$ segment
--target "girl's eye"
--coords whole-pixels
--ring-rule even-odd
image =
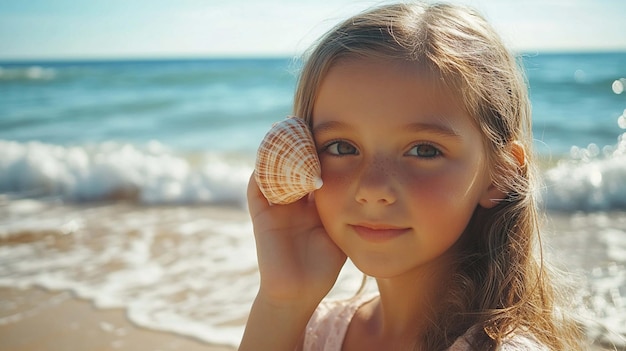
[[[433,145],[429,144],[419,144],[411,148],[407,154],[411,156],[414,156],[422,158],[435,158],[442,155],[441,151]]]
[[[347,142],[343,141],[336,141],[329,144],[325,147],[325,151],[333,155],[343,156],[344,155],[354,155],[358,154],[357,150],[354,146]]]

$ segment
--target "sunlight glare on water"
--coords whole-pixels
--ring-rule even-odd
[[[626,108],[623,113],[618,119],[617,121],[618,125],[621,129],[626,129]]]
[[[615,94],[620,94],[623,92],[624,92],[626,84],[626,78],[621,78],[619,79],[614,81],[612,85],[612,89]]]

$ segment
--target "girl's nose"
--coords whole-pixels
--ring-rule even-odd
[[[395,178],[392,167],[384,162],[374,162],[364,166],[361,170],[357,180],[357,188],[355,196],[356,201],[362,204],[372,204],[389,205],[395,203],[396,199],[396,194],[393,185]]]

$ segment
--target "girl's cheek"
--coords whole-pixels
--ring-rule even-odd
[[[322,187],[316,193],[334,193],[346,191],[354,179],[352,168],[345,164],[341,165],[336,162],[326,162],[322,161],[322,179],[324,183]]]
[[[322,191],[325,187],[328,190],[336,191],[338,190],[345,189],[351,182],[352,177],[344,173],[330,172],[322,172],[322,179],[324,183],[321,189]]]

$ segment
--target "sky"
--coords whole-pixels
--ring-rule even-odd
[[[390,1],[320,0],[0,0],[0,60],[67,59],[235,57],[293,56],[302,53],[320,36],[338,22],[360,11]],[[477,8],[492,24],[511,48],[517,51],[626,51],[626,0],[451,0]]]

